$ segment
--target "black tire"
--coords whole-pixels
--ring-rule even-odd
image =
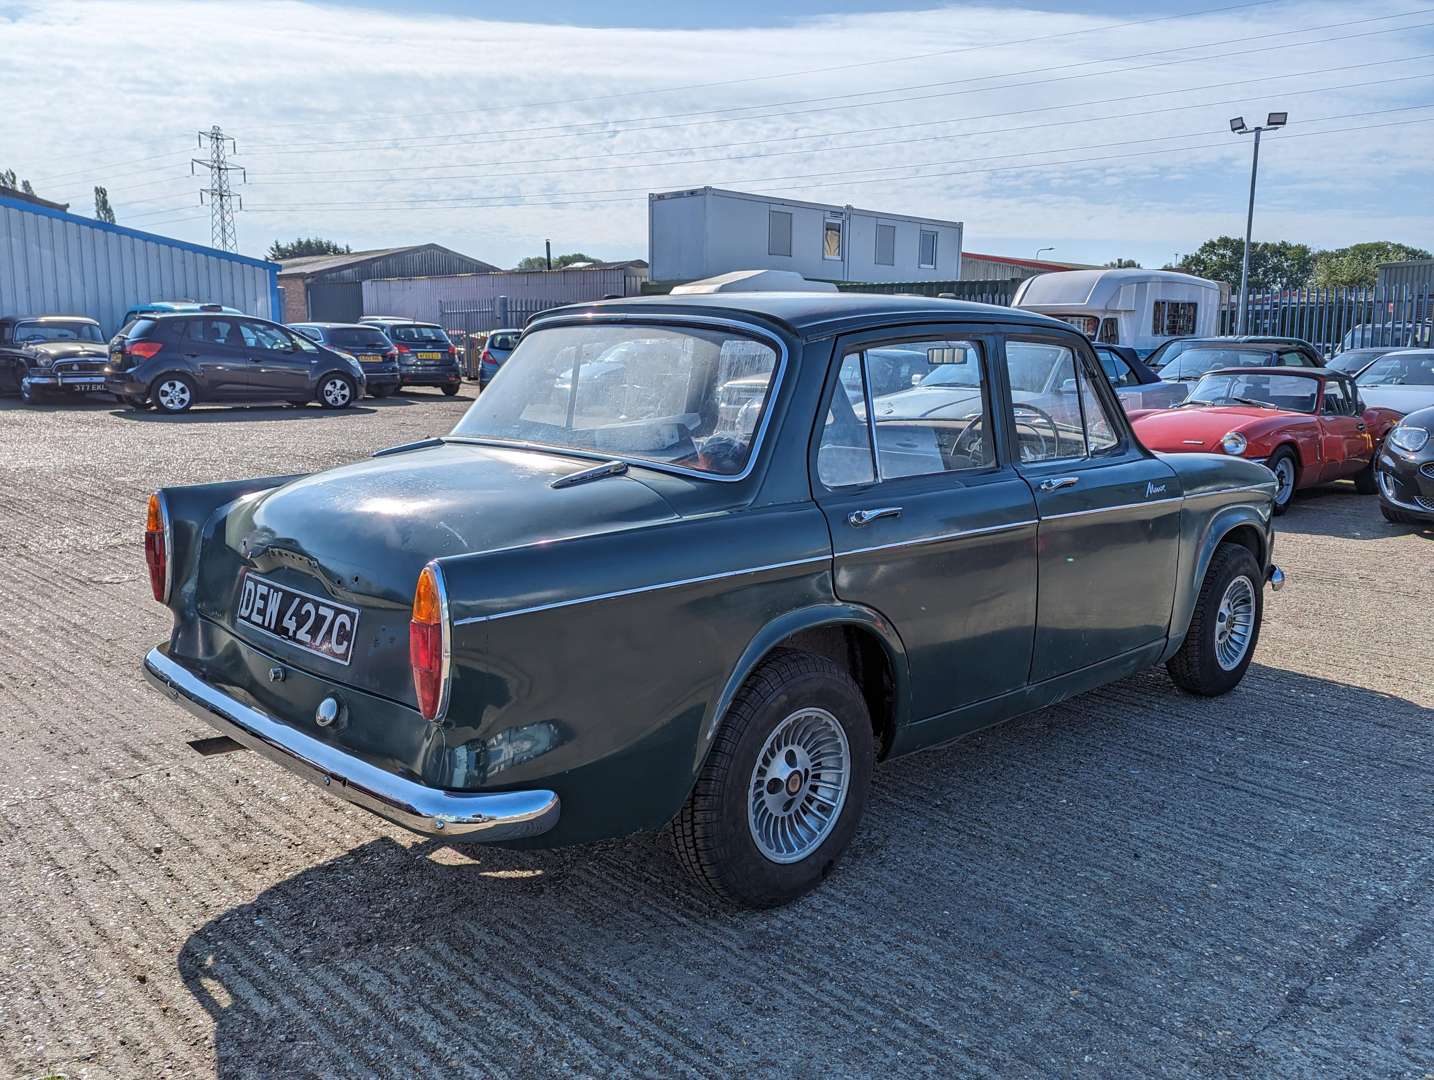
[[[374,389],[370,392],[372,397],[376,399],[384,399],[390,397],[394,392],[397,387],[389,386],[382,386]]]
[[[875,760],[875,741],[870,716],[862,693],[846,670],[825,656],[780,648],[763,661],[740,689],[727,712],[690,796],[673,823],[674,844],[679,863],[700,885],[727,903],[750,908],[769,908],[788,903],[815,887],[830,873],[853,836],[865,806]],[[778,862],[762,852],[749,821],[749,801],[761,755],[770,737],[804,710],[811,710],[828,729],[829,745],[834,745],[836,720],[845,736],[847,787],[834,818],[824,824],[820,842],[796,861]],[[810,768],[804,776],[796,771],[798,790],[786,803],[804,814],[814,801],[805,785],[822,770]],[[768,760],[775,766],[788,759],[780,755]],[[770,791],[780,800],[783,785],[778,785]]]
[[[148,401],[144,397],[137,395],[117,395],[119,402],[131,409],[138,411],[142,411],[147,410],[149,406]]]
[[[1394,524],[1418,524],[1419,520],[1407,513],[1391,507],[1381,502],[1380,509],[1385,520]]]
[[[1362,495],[1378,495],[1379,488],[1375,473],[1374,462],[1372,458],[1370,464],[1352,478],[1357,492]]]
[[[1244,546],[1228,543],[1218,547],[1205,574],[1186,636],[1179,650],[1167,663],[1167,669],[1175,684],[1188,692],[1204,696],[1215,696],[1228,692],[1242,680],[1256,650],[1262,620],[1264,575],[1254,556]],[[1220,636],[1226,623],[1220,616],[1222,604],[1235,582],[1243,577],[1248,580],[1253,623],[1247,629],[1247,639],[1238,662],[1228,667],[1229,652],[1222,653]]]
[[[346,375],[331,373],[319,379],[315,394],[316,399],[321,406],[327,409],[341,409],[351,407],[357,399],[357,388],[353,380]]]
[[[1295,453],[1286,445],[1276,450],[1266,462],[1267,467],[1276,474],[1278,483],[1281,476],[1281,464],[1288,468],[1288,483],[1277,487],[1273,511],[1275,515],[1283,515],[1293,503],[1294,494],[1298,481],[1299,468]]]
[[[459,384],[447,384],[441,388],[444,396],[451,397],[457,395],[461,387]]]
[[[194,382],[185,375],[171,373],[159,377],[151,384],[149,399],[159,411],[172,415],[186,412],[194,405],[196,398]]]
[[[22,402],[28,405],[33,405],[43,403],[44,397],[42,392],[32,387],[22,378],[19,388],[19,397]]]

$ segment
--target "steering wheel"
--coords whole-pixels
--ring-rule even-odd
[[[961,419],[968,421],[966,427],[952,444],[951,455],[963,454],[972,462],[973,468],[987,465],[987,449],[984,437],[984,413],[977,412]]]
[[[1048,452],[1053,449],[1058,457],[1060,445],[1059,427],[1054,419],[1045,411],[1031,404],[1013,401],[1013,410],[1023,410],[1036,414],[1037,422],[1046,424],[1051,430],[1051,444],[1048,446],[1045,436],[1035,429],[1034,425],[1027,423],[1025,427],[1040,440],[1039,453],[1029,457],[1024,446],[1020,446],[1021,460],[1030,461],[1042,460],[1052,455]],[[1018,419],[1016,423],[1018,430],[1022,425]]]

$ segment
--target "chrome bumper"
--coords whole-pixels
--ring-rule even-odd
[[[1267,572],[1267,581],[1272,591],[1278,592],[1282,590],[1288,582],[1288,578],[1284,571],[1278,566],[1271,565]]]
[[[470,840],[497,841],[536,836],[549,831],[558,821],[561,801],[554,792],[544,790],[483,793],[452,792],[430,787],[387,772],[286,725],[207,684],[168,656],[167,646],[160,645],[148,652],[142,666],[149,682],[226,736],[337,796],[418,833],[436,836],[461,835]]]

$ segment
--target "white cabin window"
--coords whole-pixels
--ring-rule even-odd
[[[843,223],[840,218],[829,218],[825,220],[823,234],[823,259],[840,260],[842,256],[842,235]]]
[[[922,229],[919,233],[919,252],[918,267],[924,269],[934,269],[937,264],[937,245],[938,235],[935,231]]]
[[[1197,302],[1173,301],[1155,301],[1153,305],[1152,328],[1152,335],[1173,337],[1194,335],[1196,327],[1198,307]]]
[[[888,224],[877,224],[875,235],[875,264],[882,266],[895,266],[896,226]]]
[[[769,255],[789,257],[792,255],[792,215],[789,211],[769,210]]]

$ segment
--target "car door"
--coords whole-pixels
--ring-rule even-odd
[[[1035,605],[1035,511],[1030,491],[1010,463],[997,453],[999,428],[992,425],[991,336],[965,328],[942,328],[899,337],[867,334],[838,340],[824,422],[813,443],[813,494],[827,518],[833,541],[835,590],[840,599],[880,611],[903,640],[910,667],[913,718],[925,719],[1023,687],[1028,672]],[[930,405],[914,406],[926,378],[934,378]]]
[[[309,397],[309,356],[285,330],[256,321],[240,320],[239,325],[249,360],[247,387],[250,397],[305,400]]]
[[[1317,411],[1321,433],[1322,481],[1330,481],[1355,475],[1369,466],[1373,455],[1373,443],[1361,411],[1356,409],[1353,388],[1337,377],[1326,378]]]
[[[197,394],[204,400],[233,400],[244,396],[248,374],[248,356],[238,329],[232,318],[203,316],[186,319],[180,342],[181,352],[198,380]]]
[[[1011,388],[1008,408],[1009,452],[1034,495],[1039,522],[1038,603],[1030,680],[1036,684],[1165,640],[1174,596],[1183,497],[1177,474],[1136,441],[1086,345],[1074,337],[1021,333],[1002,338],[1003,376]]]

